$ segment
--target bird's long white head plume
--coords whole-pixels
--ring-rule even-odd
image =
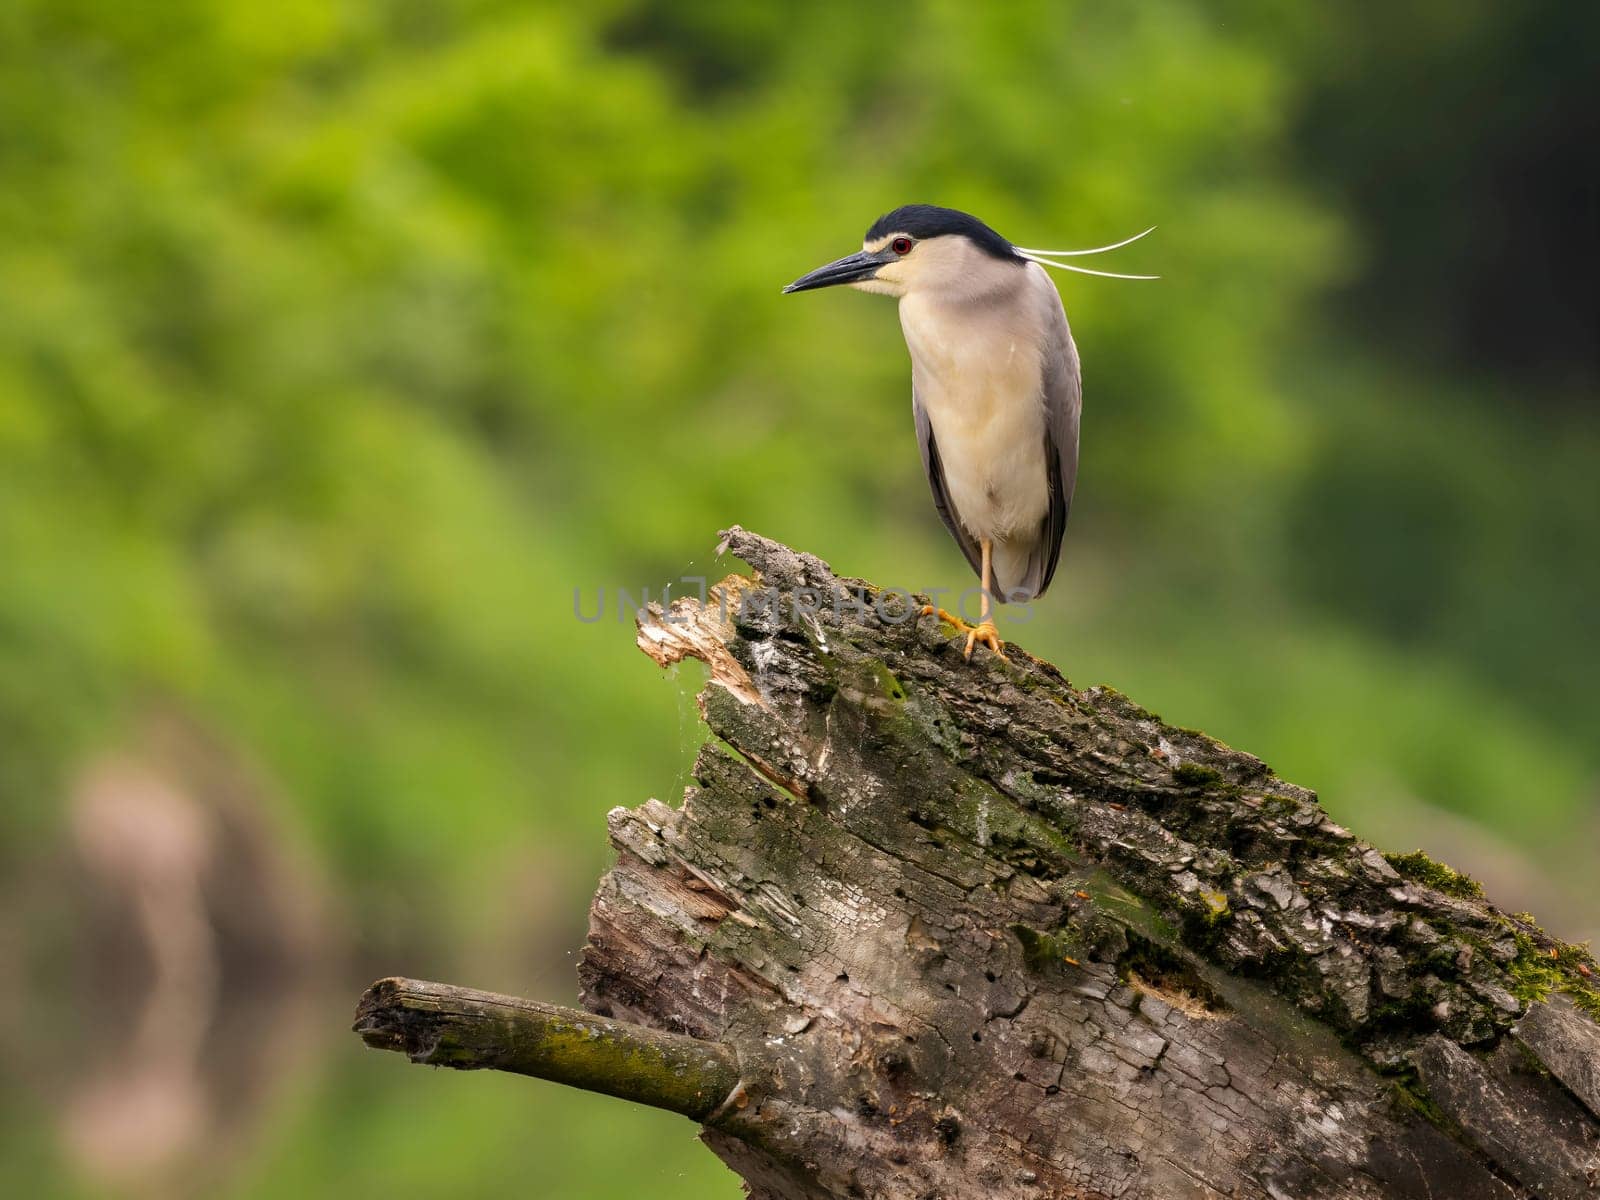
[[[1063,258],[1098,254],[1118,249],[1142,238],[1157,228],[1151,227],[1122,241],[1101,247],[1076,250],[1048,250],[1013,247],[1015,254],[1042,266],[1089,275],[1112,278],[1135,280],[1152,280],[1161,278],[1155,275],[1124,274],[1098,270],[1054,260]]]

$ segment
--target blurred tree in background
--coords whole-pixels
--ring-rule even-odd
[[[914,199],[970,209],[1023,245],[1097,245],[1160,224],[1120,260],[1163,281],[1060,280],[1085,364],[1084,464],[1060,582],[1016,638],[1082,682],[1101,680],[1266,758],[1370,837],[1433,848],[1575,937],[1600,927],[1587,879],[1600,846],[1594,598],[1600,590],[1596,320],[1595,10],[1544,2],[1288,7],[1259,0],[1003,6],[392,0],[388,2],[13,0],[0,13],[0,884],[0,1012],[38,1016],[50,1035],[15,1047],[0,1148],[30,1194],[475,1195],[514,1179],[559,1197],[734,1195],[733,1180],[671,1120],[515,1081],[402,1080],[339,1033],[358,986],[387,969],[566,999],[587,891],[604,863],[603,812],[680,786],[697,736],[690,679],[664,682],[634,650],[615,595],[713,571],[714,531],[734,520],[820,553],[842,570],[914,588],[965,585],[966,570],[928,504],[909,427],[907,370],[891,303],[858,295],[779,297],[782,283],[853,246],[879,212]],[[121,1157],[71,1116],[81,1031],[99,1019],[73,813],[86,764],[147,749],[151,714],[173,715],[250,777],[257,837],[284,843],[326,939],[299,1039],[316,1047],[241,1117],[203,1175],[187,1146],[215,1134],[238,1082],[204,1081],[211,1103],[167,1157]],[[249,956],[219,933],[218,1026]],[[204,904],[250,908],[212,883]]]

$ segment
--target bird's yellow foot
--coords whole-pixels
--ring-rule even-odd
[[[996,625],[989,619],[974,626],[959,616],[932,605],[924,605],[921,611],[922,615],[936,615],[942,620],[967,633],[967,639],[963,653],[965,657],[970,658],[976,644],[980,642],[987,646],[995,655],[1005,661],[1009,661],[1003,653],[1003,643],[1000,639]]]
[[[1007,660],[1002,649],[1003,643],[1000,639],[996,625],[991,621],[985,621],[969,628],[964,656],[970,658],[976,643],[982,642],[999,658]]]

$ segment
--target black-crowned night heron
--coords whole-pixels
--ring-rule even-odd
[[[1017,248],[981,221],[961,211],[927,205],[906,205],[879,218],[867,231],[862,250],[808,273],[785,288],[785,293],[841,285],[897,297],[902,328],[912,361],[913,413],[922,460],[938,512],[979,578],[982,593],[980,622],[975,626],[942,609],[926,608],[967,633],[966,656],[979,641],[1004,658],[992,611],[992,600],[1023,602],[1044,594],[1056,569],[1077,474],[1081,396],[1079,359],[1059,295],[1044,266],[1115,278],[1156,278],[1099,271],[1053,260],[1117,249],[1151,230],[1108,246],[1070,252]]]

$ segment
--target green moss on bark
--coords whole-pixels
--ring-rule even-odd
[[[1204,787],[1221,781],[1223,775],[1217,769],[1197,763],[1187,762],[1178,765],[1173,771],[1173,775],[1179,782],[1189,786]]]
[[[1596,972],[1593,957],[1586,947],[1563,944],[1552,939],[1548,945],[1541,945],[1530,932],[1514,928],[1513,933],[1518,951],[1517,956],[1509,965],[1513,994],[1526,1005],[1544,1000],[1553,992],[1562,992],[1569,996],[1577,1007],[1600,1021],[1600,989],[1595,986],[1600,977]]]
[[[1394,869],[1406,878],[1448,895],[1473,899],[1482,898],[1484,893],[1481,885],[1473,878],[1431,858],[1420,849],[1406,854],[1387,853],[1383,856]]]

